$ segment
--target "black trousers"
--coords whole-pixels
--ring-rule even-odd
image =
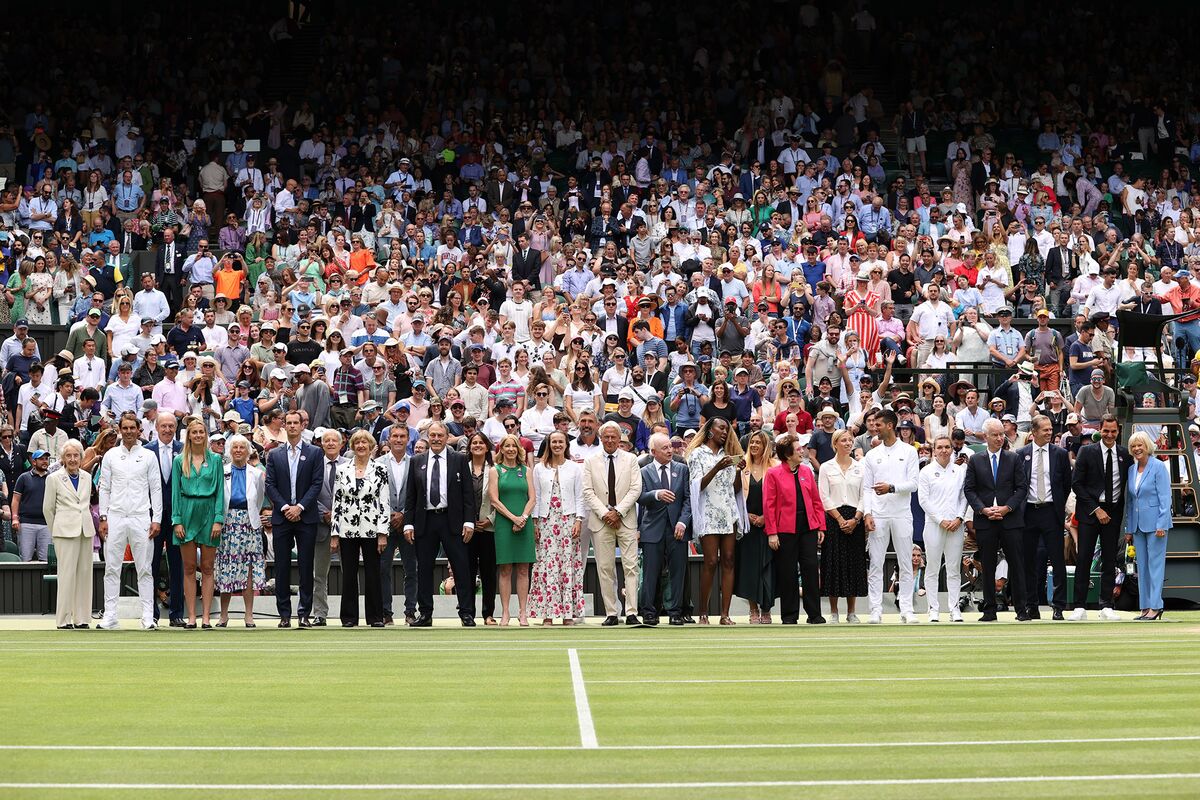
[[[480,580],[482,596],[481,601],[481,613],[484,618],[494,617],[498,586],[495,541],[495,534],[492,530],[483,531],[476,529],[468,546],[470,585],[473,589],[477,576]]]
[[[999,549],[1003,548],[1009,568],[1008,572],[1010,593],[1015,607],[1020,611],[1026,595],[1025,586],[1025,575],[1022,540],[1023,536],[1021,529],[1009,529],[996,525],[981,524],[978,516],[975,522],[977,543],[979,548],[978,556],[983,569],[983,602],[982,611],[986,613],[995,613],[997,608],[995,583]]]
[[[182,280],[181,276],[174,274],[164,274],[162,283],[158,288],[163,292],[167,299],[171,309],[176,309],[182,306],[183,291]]]
[[[278,615],[282,618],[290,618],[292,614],[290,587],[292,549],[296,549],[299,574],[299,598],[297,612],[299,619],[310,616],[313,601],[314,565],[317,528],[315,523],[294,523],[286,521],[273,527],[273,544],[275,555],[274,574]]]
[[[1054,579],[1053,598],[1046,598],[1054,609],[1063,610],[1066,606],[1066,575],[1063,542],[1063,520],[1057,516],[1052,503],[1037,507],[1027,504],[1025,514],[1025,525],[1023,536],[1025,606],[1031,610],[1036,610],[1040,604],[1039,590],[1045,579],[1045,568],[1048,560],[1053,569]]]
[[[818,553],[818,532],[812,531],[798,534],[780,534],[778,538],[780,543],[773,560],[775,575],[776,590],[779,596],[781,621],[785,623],[798,622],[800,606],[800,589],[798,579],[804,583],[803,605],[808,621],[821,619],[820,567]]]
[[[162,531],[154,540],[152,574],[156,592],[161,576],[163,551],[165,550],[167,559],[168,583],[168,611],[170,620],[184,620],[183,568],[180,545],[175,543],[170,524],[162,525]],[[154,604],[155,620],[159,618],[159,606],[156,600]]]
[[[1101,552],[1099,607],[1111,609],[1115,578],[1116,560],[1120,537],[1120,528],[1123,515],[1123,504],[1100,503],[1100,508],[1104,509],[1110,517],[1109,523],[1101,524],[1094,515],[1080,516],[1079,521],[1073,608],[1085,608],[1090,580],[1090,568],[1097,541],[1099,541]]]
[[[446,513],[426,515],[424,530],[416,531],[414,543],[416,547],[418,566],[418,583],[417,592],[419,613],[425,617],[433,617],[434,569],[439,547],[444,550],[456,578],[455,584],[460,618],[474,618],[476,609],[475,603],[474,584],[469,578],[470,573],[468,544],[462,540],[462,529],[452,530]]]
[[[683,616],[684,583],[687,563],[687,541],[676,540],[673,535],[664,535],[658,542],[639,542],[642,555],[643,578],[639,590],[640,613],[643,617],[658,618],[659,612],[660,589],[664,568],[666,571],[670,602],[665,608],[667,615],[672,618]]]
[[[393,616],[393,565],[395,554],[399,552],[403,571],[404,609],[406,614],[415,616],[417,605],[417,562],[415,545],[407,542],[400,529],[389,531],[388,544],[380,558],[379,565],[384,614],[386,618]]]
[[[360,553],[364,573],[363,586],[365,617],[368,625],[384,622],[378,547],[376,538],[339,538],[339,545],[342,581],[340,619],[343,625],[356,625],[359,621],[359,571]]]

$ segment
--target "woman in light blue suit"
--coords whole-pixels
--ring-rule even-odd
[[[1148,434],[1138,431],[1129,438],[1128,449],[1135,462],[1129,468],[1127,487],[1130,495],[1125,502],[1125,532],[1135,545],[1142,614],[1137,621],[1153,621],[1163,617],[1162,589],[1165,569],[1167,534],[1172,522],[1170,480],[1166,464],[1153,457],[1156,446]]]

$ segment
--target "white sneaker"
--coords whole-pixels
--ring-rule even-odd
[[[1069,621],[1083,621],[1087,620],[1087,612],[1085,608],[1079,607],[1074,610],[1068,618]]]
[[[916,614],[902,614],[901,619],[902,623],[909,624],[918,624],[919,620]]]
[[[846,624],[859,624],[861,619],[855,614],[852,613],[847,615],[846,620]]]
[[[1101,609],[1099,616],[1102,621],[1121,621],[1122,617],[1110,608],[1105,607]]]
[[[114,618],[110,619],[105,617],[97,626],[98,628],[106,630],[115,630],[119,629],[119,621]]]
[[[956,606],[950,610],[950,617],[952,622],[960,623],[964,621],[960,610]]]
[[[869,621],[868,619],[869,624],[882,624],[882,617],[881,613],[877,612],[870,613]]]
[[[937,623],[940,621],[939,617],[939,613],[935,612],[931,612],[928,616],[928,621],[931,623]]]
[[[148,621],[142,620],[142,628],[145,630],[156,630],[158,627],[158,623],[152,619]]]
[[[829,620],[830,624],[839,624],[839,614],[831,614]]]

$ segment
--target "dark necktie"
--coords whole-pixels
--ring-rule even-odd
[[[1114,470],[1112,460],[1112,453],[1111,449],[1105,448],[1105,479],[1104,502],[1111,504],[1113,500],[1112,492],[1114,480]]]
[[[331,495],[333,490],[335,473],[336,462],[332,461],[328,461],[327,469],[326,486]]]
[[[431,473],[431,481],[429,494],[430,504],[434,509],[440,507],[441,501],[440,474],[441,470],[440,465],[440,454],[434,454],[434,461]]]
[[[616,479],[615,456],[610,454],[608,457],[609,462],[608,469],[608,506],[613,507],[617,506],[616,489]]]
[[[666,465],[660,465],[661,483],[662,488],[668,490],[670,489],[670,484],[669,477]]]

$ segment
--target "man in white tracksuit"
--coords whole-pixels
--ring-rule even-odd
[[[913,526],[910,494],[917,489],[919,471],[918,454],[915,448],[899,440],[896,435],[897,417],[894,411],[884,410],[877,415],[881,444],[871,449],[864,458],[863,491],[863,506],[869,553],[868,594],[871,624],[882,623],[884,564],[889,540],[897,555],[900,582],[899,601],[902,622],[917,622],[912,603],[914,580],[912,564]]]
[[[99,534],[105,545],[105,603],[104,616],[99,626],[110,631],[118,627],[117,606],[120,589],[120,576],[126,545],[130,547],[136,570],[138,592],[142,607],[141,622],[144,629],[155,629],[152,570],[153,538],[160,534],[162,495],[161,481],[156,456],[140,445],[141,424],[136,412],[124,412],[119,419],[120,443],[105,454],[100,471],[99,504]]]
[[[920,472],[918,480],[918,501],[925,513],[924,538],[927,561],[925,576],[925,588],[929,606],[929,622],[939,622],[939,577],[943,556],[945,556],[947,599],[952,622],[963,622],[958,604],[961,582],[961,562],[968,506],[963,491],[966,466],[953,463],[953,441],[947,436],[937,437],[933,445],[933,460]]]

